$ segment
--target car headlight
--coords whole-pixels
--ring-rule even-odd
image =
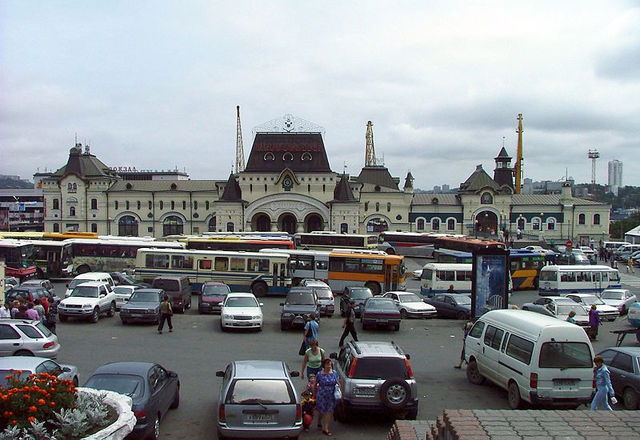
[[[251,317],[253,318],[251,319],[262,319],[262,316],[260,315],[256,315]]]
[[[292,314],[290,313],[284,313],[280,316],[283,318],[288,318],[292,317]]]
[[[87,309],[91,309],[94,307],[90,304],[83,304],[82,307],[82,309],[89,310]]]
[[[233,317],[233,315],[225,314],[223,316],[224,319],[232,319]]]

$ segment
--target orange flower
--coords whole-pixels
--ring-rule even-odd
[[[30,411],[28,412],[34,412],[34,413],[38,411],[38,408],[35,406],[30,406],[28,410]]]
[[[26,419],[30,422],[34,422],[36,420],[35,417],[31,416]]]
[[[32,397],[28,394],[24,394],[23,397],[24,400],[28,400]]]
[[[56,405],[57,404],[53,401],[51,401],[49,405],[52,407],[55,407]]]
[[[46,404],[46,401],[43,399],[39,399],[37,403],[41,406]]]
[[[18,424],[17,419],[16,421],[15,419],[11,421],[12,426],[13,425],[17,425]]]

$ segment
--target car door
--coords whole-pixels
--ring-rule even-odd
[[[455,301],[450,297],[446,296],[442,296],[442,307],[445,311],[446,316],[453,317],[455,317],[457,313]]]
[[[507,386],[504,382],[504,375],[500,373],[503,368],[499,365],[500,359],[500,349],[504,332],[503,330],[494,326],[489,324],[486,329],[482,343],[482,349],[484,356],[484,363],[486,376],[495,382],[503,386]]]
[[[612,385],[616,394],[621,395],[626,387],[633,384],[634,376],[633,357],[626,353],[618,352],[608,365]]]
[[[39,364],[36,368],[35,372],[36,374],[45,373],[58,377],[62,374],[62,369],[59,364],[55,362],[50,360],[46,360]],[[62,379],[72,379],[69,377],[59,377]]]
[[[98,295],[99,299],[98,298],[99,306],[100,310],[103,311],[107,310],[109,306],[107,295],[107,290],[105,286],[106,285],[103,285],[99,287]]]
[[[158,365],[153,365],[150,375],[150,382],[151,398],[155,403],[155,407],[159,410],[161,414],[165,414],[168,410],[174,394],[174,390],[170,383],[170,378],[167,371]]]
[[[0,356],[9,356],[22,347],[23,343],[21,336],[11,325],[7,324],[0,324]]]

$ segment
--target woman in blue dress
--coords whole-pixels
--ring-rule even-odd
[[[316,409],[319,414],[318,426],[322,428],[322,433],[328,436],[334,435],[329,430],[329,422],[335,406],[335,399],[334,394],[336,385],[341,388],[337,373],[332,369],[333,363],[330,358],[325,358],[322,362],[322,370],[316,376]]]

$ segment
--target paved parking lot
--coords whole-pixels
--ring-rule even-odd
[[[185,315],[174,315],[174,333],[157,334],[154,325],[121,325],[119,318],[102,318],[97,324],[75,321],[58,324],[58,333],[62,348],[57,360],[78,366],[81,376],[81,383],[99,366],[107,362],[126,360],[155,361],[179,373],[181,384],[181,403],[179,408],[169,413],[161,428],[161,439],[215,439],[216,405],[220,379],[215,376],[215,372],[224,368],[229,361],[240,359],[280,359],[286,361],[293,370],[300,370],[302,358],[297,354],[302,336],[301,331],[281,332],[279,322],[280,298],[263,298],[265,325],[263,331],[258,333],[234,332],[222,333],[219,327],[219,317],[214,315],[197,315],[196,304]],[[420,404],[418,418],[433,420],[445,409],[508,409],[506,393],[492,385],[474,386],[467,382],[464,370],[453,369],[461,351],[462,321],[434,319],[430,320],[407,320],[402,322],[400,331],[362,331],[358,322],[357,328],[361,340],[393,340],[411,355],[411,365],[419,387]],[[347,425],[333,422],[331,429],[336,437],[354,439],[383,439],[393,422],[375,416],[363,415]],[[337,351],[342,319],[336,314],[332,319],[323,318],[320,325],[320,345],[328,352]],[[599,351],[616,343],[608,329],[627,327],[626,321],[618,319],[614,323],[604,323],[598,341],[594,342],[594,350]],[[512,298],[512,303],[521,304],[537,297],[537,292],[517,292]],[[317,439],[325,437],[313,430],[309,433],[303,433],[301,438]],[[409,280],[408,289],[417,291],[418,281]],[[626,344],[636,344],[635,339],[627,338]],[[62,292],[63,285],[57,285],[58,292]],[[410,261],[410,269],[418,264]],[[298,379],[301,390],[304,381]]]

